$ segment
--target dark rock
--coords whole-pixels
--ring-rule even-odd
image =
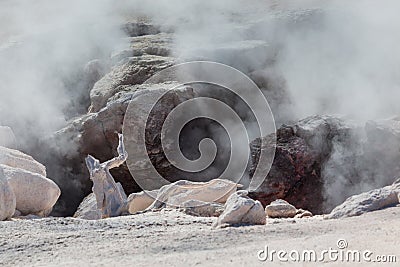
[[[323,165],[330,155],[332,148],[332,140],[346,140],[346,136],[350,136],[352,128],[346,124],[344,120],[330,116],[312,116],[289,126],[285,125],[277,130],[277,143],[273,144],[273,136],[263,137],[267,147],[261,147],[261,139],[259,138],[250,143],[252,159],[252,165],[250,169],[250,175],[253,175],[258,162],[261,149],[269,149],[272,145],[276,149],[274,161],[270,171],[262,185],[254,192],[250,192],[249,196],[260,201],[265,206],[277,199],[283,199],[299,208],[309,210],[314,214],[322,213],[324,208],[324,182],[321,175]]]

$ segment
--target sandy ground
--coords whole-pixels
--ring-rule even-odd
[[[289,252],[296,249],[303,253],[303,250],[315,250],[319,255],[330,248],[338,250],[337,243],[338,239],[345,239],[349,246],[342,251],[353,250],[369,250],[373,253],[370,258],[380,255],[395,255],[398,261],[391,266],[398,266],[400,259],[400,207],[394,207],[385,210],[374,212],[358,217],[336,220],[324,220],[320,217],[301,219],[269,220],[266,226],[249,226],[219,229],[212,229],[211,225],[215,218],[201,218],[189,216],[174,210],[170,210],[94,221],[88,221],[71,218],[49,218],[33,220],[17,220],[0,223],[0,266],[151,266],[282,266],[286,265],[297,266],[344,266],[343,261],[332,263],[326,255],[325,262],[280,262],[275,256],[274,261],[259,261],[257,254],[267,246],[269,250],[285,250]],[[362,266],[385,266],[388,264],[363,262]],[[346,264],[353,266],[353,262]]]

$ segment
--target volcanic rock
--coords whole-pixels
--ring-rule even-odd
[[[297,207],[308,210],[315,214],[322,213],[324,209],[324,182],[321,172],[324,164],[329,158],[332,150],[333,142],[349,142],[354,128],[342,119],[331,116],[313,116],[302,120],[292,125],[284,125],[277,130],[276,137],[276,145],[273,141],[275,136],[268,136],[254,140],[250,145],[252,158],[252,164],[250,168],[250,175],[252,176],[257,166],[260,153],[261,150],[275,148],[275,157],[271,169],[262,185],[255,191],[249,193],[249,196],[260,201],[266,206],[276,199],[282,199],[294,204]],[[265,146],[261,146],[264,142]]]
[[[51,177],[57,175],[57,182],[61,184],[63,193],[58,206],[60,209],[58,214],[71,215],[75,212],[82,199],[91,192],[91,184],[84,159],[89,154],[103,162],[115,156],[115,152],[118,144],[118,139],[115,132],[121,132],[126,110],[129,103],[140,95],[150,94],[151,99],[153,94],[165,93],[167,89],[176,84],[170,83],[167,84],[151,84],[127,86],[108,100],[107,105],[98,112],[86,114],[71,121],[68,125],[40,143],[37,151],[48,151],[44,153],[37,153],[36,157],[42,162],[46,163],[47,169]],[[177,105],[186,100],[194,97],[193,91],[189,88],[181,88],[167,93],[150,117],[151,122],[145,130],[149,133],[145,136],[150,140],[149,157],[153,162],[157,162],[156,166],[163,166],[160,171],[167,180],[175,181],[180,179],[183,175],[176,172],[166,158],[162,150],[159,135],[163,122],[170,111]],[[118,168],[112,169],[111,173],[117,182],[120,182],[128,194],[141,191],[140,187],[136,184],[126,164],[124,164]],[[128,126],[137,122],[133,120],[126,122]],[[134,159],[135,155],[130,155],[130,160],[135,163]],[[135,114],[141,112],[139,109]]]
[[[238,191],[231,195],[225,204],[224,212],[219,216],[217,221],[214,223],[213,227],[220,228],[229,226],[250,225],[262,225],[266,224],[266,217],[264,209],[261,203],[252,199],[247,196],[247,191]]]

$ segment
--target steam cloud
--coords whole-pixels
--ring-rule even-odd
[[[294,120],[315,114],[345,114],[362,124],[366,120],[383,118],[399,114],[400,84],[400,59],[399,46],[400,18],[398,14],[400,3],[393,0],[379,1],[337,1],[333,2],[319,1],[257,1],[229,0],[215,1],[193,0],[189,1],[171,0],[146,1],[76,0],[70,1],[30,0],[2,0],[0,4],[0,118],[0,124],[12,126],[17,133],[22,148],[26,148],[33,139],[52,132],[62,127],[70,117],[82,113],[87,107],[79,102],[85,100],[91,85],[87,77],[82,76],[84,64],[94,59],[107,59],[112,51],[123,44],[123,34],[119,27],[124,19],[134,14],[149,16],[157,23],[175,29],[174,56],[185,59],[211,59],[228,64],[264,81],[268,86],[264,90],[269,100],[276,100],[283,91],[288,100],[278,104],[274,112],[280,123]],[[346,185],[342,183],[331,183],[327,190],[329,196],[345,190]],[[335,146],[335,154],[332,160],[339,164],[349,153]],[[377,178],[355,191],[388,183]],[[357,164],[362,169],[365,164]]]

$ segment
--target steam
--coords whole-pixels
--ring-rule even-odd
[[[114,14],[112,1],[104,0],[94,2],[86,0],[60,1],[41,0],[37,1],[21,0],[0,1],[0,22],[2,26],[0,32],[0,124],[10,125],[17,133],[21,148],[29,147],[30,143],[36,138],[53,132],[63,126],[70,117],[85,112],[86,107],[84,101],[88,96],[90,88],[90,77],[85,76],[84,67],[87,62],[94,59],[104,59],[108,57],[114,47],[118,45],[123,34],[118,30],[121,23],[118,17]]]

